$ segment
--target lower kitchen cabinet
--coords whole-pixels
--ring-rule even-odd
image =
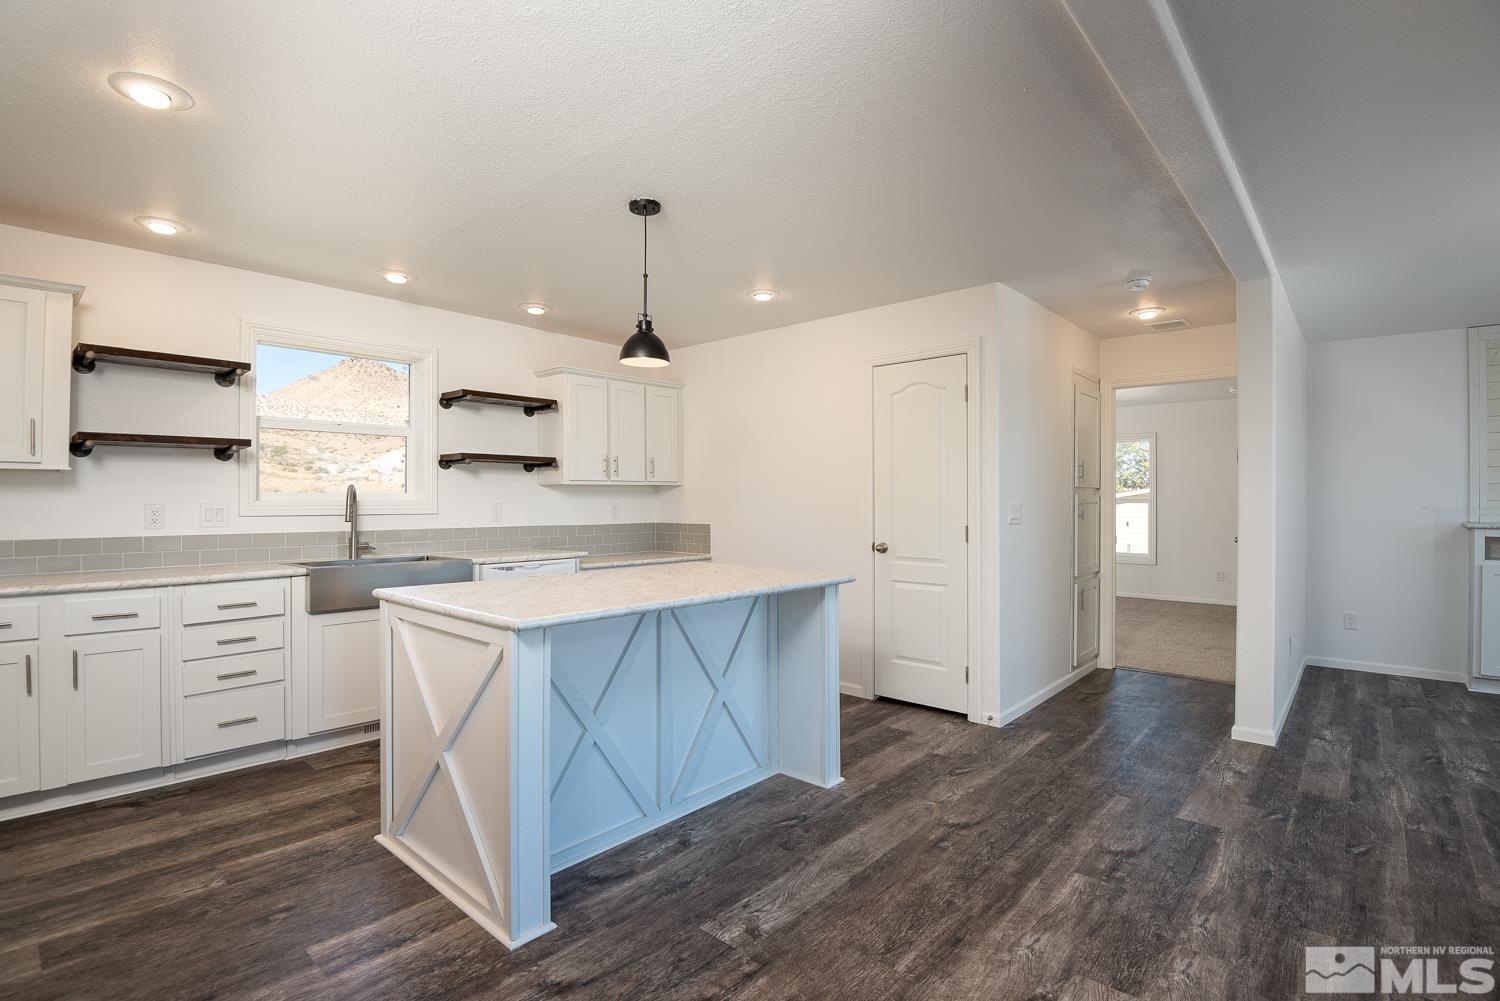
[[[69,637],[66,644],[66,776],[69,784],[162,766],[162,656],[160,631],[149,631],[108,633]]]
[[[40,788],[40,716],[38,644],[31,642],[0,645],[0,797],[36,791]]]
[[[380,667],[380,609],[368,609],[355,611],[307,615],[305,661],[306,681],[307,733],[314,734],[379,720],[381,694]]]

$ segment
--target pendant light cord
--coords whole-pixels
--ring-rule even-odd
[[[649,317],[648,304],[648,216],[642,213],[643,227],[643,300],[642,316]]]

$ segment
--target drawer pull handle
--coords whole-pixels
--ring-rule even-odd
[[[32,694],[33,690],[32,675],[32,658],[30,654],[25,655],[25,667],[26,693],[29,698]]]
[[[92,621],[105,621],[122,620],[138,618],[140,614],[139,612],[124,612],[120,613],[114,613],[96,614],[91,616]]]
[[[227,610],[257,607],[258,601],[248,601],[246,602],[223,603],[216,606],[218,610]]]
[[[259,672],[255,669],[250,669],[215,675],[217,680],[227,680],[255,675]]]
[[[12,628],[12,623],[8,621],[4,622],[0,622],[0,629],[7,629]]]
[[[72,662],[72,684],[73,690],[77,691],[79,687],[79,657],[78,652],[75,648],[72,652],[71,660]]]
[[[231,645],[255,641],[259,638],[254,635],[218,639],[215,644],[222,646],[225,645]]]
[[[217,725],[218,728],[224,728],[253,723],[258,720],[258,716],[251,716],[220,722]]]

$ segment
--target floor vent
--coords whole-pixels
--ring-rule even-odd
[[[1178,318],[1154,323],[1146,324],[1150,329],[1156,332],[1164,332],[1185,329],[1191,327],[1191,323],[1186,318]]]

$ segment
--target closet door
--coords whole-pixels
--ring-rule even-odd
[[[1095,575],[1100,572],[1100,496],[1096,494],[1080,494],[1075,496],[1075,523],[1073,576],[1077,578]]]
[[[1099,579],[1095,577],[1075,584],[1074,617],[1074,650],[1073,667],[1080,667],[1097,657],[1099,653]]]
[[[1101,485],[1100,464],[1100,391],[1097,385],[1078,377],[1075,381],[1074,416],[1074,487],[1078,489],[1099,489]]]

